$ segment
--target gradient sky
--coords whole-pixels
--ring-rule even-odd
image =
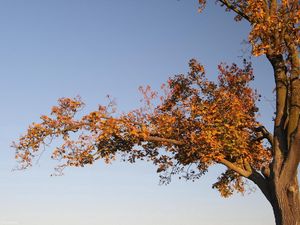
[[[269,225],[274,224],[271,207],[259,191],[244,196],[238,195],[228,199],[222,199],[217,191],[210,188],[223,167],[212,168],[208,174],[195,183],[180,181],[175,177],[169,186],[159,186],[156,170],[150,163],[125,164],[118,161],[111,165],[104,165],[101,161],[91,167],[66,169],[64,177],[50,177],[56,162],[52,162],[45,153],[38,164],[28,170],[11,172],[15,165],[13,149],[9,147],[26,129],[31,122],[38,121],[40,115],[48,113],[59,97],[80,95],[86,103],[86,111],[96,109],[98,104],[106,103],[105,96],[110,93],[117,101],[119,109],[123,111],[138,107],[140,97],[137,90],[139,86],[149,84],[157,89],[169,76],[188,71],[187,63],[190,58],[195,58],[204,64],[212,79],[217,75],[216,67],[219,62],[241,62],[241,56],[248,56],[250,47],[242,43],[247,37],[249,27],[245,22],[235,23],[232,15],[210,1],[205,11],[201,14],[197,13],[197,0],[191,0],[10,0],[0,0],[0,94],[1,98],[0,125],[1,129],[0,144],[0,225],[14,224],[19,225],[157,225],[251,225]],[[274,87],[271,68],[264,57],[253,58],[256,79],[253,85],[262,95],[260,120],[270,127],[273,113],[272,89]]]

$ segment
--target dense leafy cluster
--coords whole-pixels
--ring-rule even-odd
[[[230,11],[234,11],[236,14],[235,20],[239,21],[242,19],[248,20],[251,25],[251,30],[249,34],[249,40],[252,45],[254,55],[271,54],[280,54],[288,52],[288,49],[292,47],[291,45],[299,46],[300,42],[299,28],[300,12],[300,8],[299,1],[297,0],[270,1],[264,0],[217,0],[216,2],[220,4]],[[202,11],[206,4],[206,0],[199,0],[200,7],[200,11]]]
[[[110,163],[119,153],[126,161],[133,162],[137,159],[148,160],[157,165],[162,178],[167,178],[176,173],[185,173],[185,178],[190,179],[198,178],[202,174],[206,172],[208,167],[216,163],[230,162],[236,167],[246,170],[247,167],[259,170],[265,164],[269,162],[270,157],[269,150],[264,147],[256,131],[260,125],[256,120],[257,107],[254,105],[258,95],[249,87],[249,83],[253,78],[253,72],[250,64],[246,63],[242,69],[234,64],[230,66],[223,64],[219,66],[218,82],[209,81],[205,76],[204,68],[195,60],[190,60],[190,72],[186,75],[177,75],[171,78],[161,87],[164,93],[161,97],[149,87],[140,89],[144,95],[145,107],[118,115],[115,110],[113,104],[106,106],[101,106],[96,110],[78,119],[76,114],[84,105],[80,99],[63,98],[59,100],[59,105],[52,108],[51,116],[41,116],[42,122],[33,124],[29,128],[26,134],[20,138],[19,143],[15,143],[16,157],[24,168],[31,165],[33,157],[39,153],[41,145],[47,144],[54,137],[62,137],[64,143],[53,151],[52,158],[62,161],[57,169],[62,169],[67,166],[83,166],[101,158]],[[229,168],[214,185],[225,196],[231,194],[233,188],[243,192],[243,182],[239,173]],[[154,107],[154,102],[160,102]],[[80,135],[72,135],[76,132]]]

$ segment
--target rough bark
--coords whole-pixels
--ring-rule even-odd
[[[300,146],[300,124],[299,120],[300,110],[300,100],[299,57],[294,54],[294,58],[291,63],[291,69],[288,73],[286,66],[287,64],[282,55],[267,55],[267,57],[273,66],[276,89],[276,117],[274,123],[274,137],[272,145],[273,149],[273,160],[270,166],[270,174],[268,177],[264,177],[264,181],[256,184],[258,185],[273,207],[276,225],[300,225],[300,202],[299,185],[297,177],[297,169],[299,164]]]
[[[292,181],[286,182],[287,179],[284,177],[282,181],[278,181],[270,184],[271,192],[272,190],[271,203],[273,209],[275,217],[276,225],[300,225],[300,201],[299,188],[297,178],[296,176]]]
[[[270,177],[264,177],[259,173],[254,171],[248,178],[254,182],[260,189],[271,205],[273,209],[276,225],[300,225],[300,199],[299,186],[297,176],[292,177],[292,180],[288,177],[275,177],[274,174],[271,174]]]

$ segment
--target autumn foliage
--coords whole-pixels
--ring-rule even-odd
[[[235,191],[245,192],[244,180],[249,179],[257,185],[272,206],[277,225],[300,225],[300,198],[298,176],[298,170],[300,158],[300,69],[299,49],[300,39],[300,4],[298,0],[217,0],[216,3],[222,5],[227,11],[235,13],[235,21],[246,20],[250,26],[248,40],[252,47],[252,54],[256,56],[264,55],[272,67],[275,84],[274,95],[276,100],[273,132],[269,132],[257,119],[257,111],[256,102],[260,96],[248,85],[254,78],[251,65],[246,61],[241,69],[235,64],[230,65],[222,64],[218,66],[219,75],[217,81],[207,80],[203,66],[193,59],[189,64],[189,73],[172,76],[159,92],[152,91],[150,87],[140,88],[144,98],[144,106],[127,113],[116,112],[115,104],[111,102],[106,106],[99,106],[98,110],[79,117],[84,104],[80,99],[61,98],[57,107],[53,107],[50,116],[42,116],[40,123],[32,124],[24,135],[14,145],[16,152],[16,157],[22,169],[31,165],[35,157],[41,153],[41,147],[48,144],[53,138],[62,137],[62,145],[52,151],[52,158],[60,161],[57,170],[60,174],[66,166],[82,166],[93,163],[100,158],[109,163],[119,156],[125,161],[133,163],[138,159],[150,161],[156,166],[162,182],[169,182],[172,175],[177,174],[181,177],[192,180],[199,178],[214,164],[226,165],[226,171],[220,175],[213,187],[219,190],[222,196],[227,197]],[[205,9],[206,0],[199,0],[199,11]]]
[[[53,107],[50,116],[41,116],[42,122],[32,124],[25,135],[21,137],[19,143],[14,143],[17,151],[16,157],[24,168],[31,165],[33,158],[40,153],[40,146],[49,143],[54,137],[62,137],[64,143],[52,152],[52,158],[59,160],[61,164],[57,167],[60,171],[66,166],[82,166],[93,163],[96,159],[102,159],[108,163],[115,159],[117,154],[121,155],[123,159],[133,162],[137,159],[151,160],[158,168],[158,172],[162,173],[161,179],[168,178],[171,174],[185,172],[184,176],[189,179],[193,179],[206,172],[209,166],[218,163],[225,163],[229,161],[235,165],[247,171],[247,167],[258,169],[269,163],[270,157],[269,150],[264,146],[255,129],[260,125],[256,119],[257,108],[255,102],[258,96],[249,86],[249,82],[254,79],[251,65],[247,63],[241,68],[234,64],[230,66],[223,64],[219,65],[219,74],[217,83],[210,81],[206,78],[203,66],[194,60],[190,60],[190,72],[186,75],[178,75],[169,79],[167,84],[162,84],[162,90],[164,94],[160,96],[148,87],[140,89],[144,96],[145,107],[120,115],[115,111],[113,103],[106,106],[99,106],[99,109],[77,119],[77,113],[83,108],[84,104],[79,98],[72,99],[68,98],[59,99],[58,106]],[[244,192],[243,180],[239,174],[231,170],[227,170],[214,185],[224,197],[230,195],[234,189]],[[192,165],[194,169],[188,170],[184,167]],[[73,132],[81,134],[74,138]],[[160,102],[154,107],[154,102]]]
[[[216,3],[226,7],[226,11],[232,11],[236,13],[235,20],[239,21],[243,19],[248,21],[251,25],[251,30],[249,34],[249,41],[252,45],[253,49],[253,54],[257,56],[271,52],[274,54],[280,54],[286,52],[295,45],[296,46],[300,44],[299,26],[300,12],[298,0],[284,0],[280,1],[260,0],[218,0]],[[199,11],[201,11],[205,8],[206,0],[199,0]]]

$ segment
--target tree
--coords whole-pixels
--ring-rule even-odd
[[[117,114],[113,101],[81,117],[76,116],[84,104],[80,99],[61,98],[57,107],[53,107],[50,116],[41,116],[41,123],[33,123],[14,146],[16,150],[16,158],[23,168],[30,166],[35,156],[39,154],[41,145],[45,145],[54,138],[63,137],[63,144],[52,151],[52,158],[60,160],[61,164],[56,169],[60,172],[67,166],[81,166],[94,163],[98,158],[110,163],[118,154],[126,161],[133,163],[138,159],[151,161],[157,166],[162,182],[169,182],[171,176],[177,174],[187,179],[199,179],[213,164],[223,164],[228,168],[213,185],[226,198],[235,192],[244,192],[244,181],[249,179],[258,186],[273,208],[277,225],[300,225],[300,199],[297,173],[300,157],[300,77],[299,45],[300,39],[299,30],[300,6],[298,0],[284,0],[280,1],[270,0],[218,0],[217,3],[236,14],[236,21],[244,19],[250,23],[249,41],[252,46],[252,54],[256,56],[265,55],[272,66],[274,71],[276,106],[274,129],[272,133],[257,121],[257,111],[256,102],[260,96],[248,85],[254,78],[251,64],[245,61],[242,69],[235,64],[230,65],[220,64],[218,81],[212,82],[206,78],[204,67],[194,59],[189,62],[190,70],[188,74],[177,75],[169,79],[162,87],[163,94],[159,95],[148,87],[140,89],[144,96],[145,106],[127,113]],[[199,0],[200,12],[205,6],[205,0]]]

